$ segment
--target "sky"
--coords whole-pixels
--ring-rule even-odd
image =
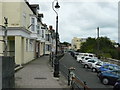
[[[103,36],[103,37],[106,36],[112,40],[116,40],[114,41],[118,42],[118,1],[116,0],[100,0],[102,1],[96,0],[75,0],[77,1],[69,0],[59,0],[58,3],[59,1],[60,9],[56,12],[58,12],[59,18],[58,24],[59,26],[58,30],[60,35],[60,41],[62,42],[66,41],[70,43],[73,37],[85,38],[90,37],[97,38],[97,27],[101,28],[100,29],[100,37]],[[56,26],[55,28],[56,22],[56,13],[53,11],[52,6],[52,2],[55,0],[39,0],[33,1],[35,0],[29,0],[30,2],[36,4],[36,3],[40,5],[40,9],[39,13],[43,13],[44,14],[43,23],[45,23],[49,26],[50,25],[52,25],[55,30]],[[55,2],[56,4],[56,1]]]

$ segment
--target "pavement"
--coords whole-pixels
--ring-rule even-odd
[[[66,89],[64,88],[70,88],[67,85],[67,80],[61,75],[60,74],[60,78],[54,78],[53,75],[53,69],[49,63],[49,58],[48,56],[44,56],[39,58],[35,60],[34,60],[31,62],[25,65],[22,69],[18,70],[15,74],[15,88],[62,88]]]

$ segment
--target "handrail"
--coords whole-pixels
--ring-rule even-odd
[[[83,87],[88,90],[92,90],[82,82],[75,77],[72,77],[72,81],[73,80],[78,83]]]

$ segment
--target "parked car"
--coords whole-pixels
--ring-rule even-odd
[[[120,79],[117,79],[117,80],[113,88],[113,90],[120,90]]]
[[[86,56],[83,60],[82,58],[82,64],[83,64],[89,60],[87,59],[92,59],[97,60],[97,57],[90,57]]]
[[[77,57],[79,54],[79,52],[75,52],[74,58],[77,59]]]
[[[77,56],[77,60],[76,61],[80,63],[82,63],[82,60],[86,57],[84,56]]]
[[[90,59],[89,59],[82,63],[83,64],[85,68],[91,68],[91,65],[96,63],[101,61],[98,59],[92,58]]]
[[[103,65],[107,63],[105,62],[104,62],[100,60],[101,61],[96,62],[91,64],[90,67],[93,73],[94,72],[98,72],[98,69]]]
[[[95,57],[95,54],[89,53],[79,53],[76,58],[78,62],[82,62],[80,61],[84,58],[82,57],[92,57],[90,58]]]
[[[105,64],[99,68],[97,73],[104,72],[102,71],[114,70],[120,70],[120,66],[119,66],[115,64]]]
[[[106,85],[109,84],[114,85],[119,78],[120,80],[120,70],[108,70],[110,71],[105,71],[98,74],[98,76],[101,82]]]

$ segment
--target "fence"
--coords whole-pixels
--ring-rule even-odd
[[[77,77],[74,73],[74,70],[73,72],[74,76],[73,74],[72,77],[70,76],[71,72],[70,69],[68,69],[65,65],[60,63],[60,71],[65,78],[67,78],[68,82],[68,86],[69,86],[69,84],[72,89],[73,90],[90,90],[90,88],[85,84],[87,83],[81,80],[79,80],[81,79]]]
[[[55,55],[52,53],[49,55],[49,61],[52,67],[54,66]],[[64,52],[63,54],[58,54],[57,57],[59,61],[64,55]]]
[[[14,78],[14,72],[15,74],[14,69],[15,65],[14,58],[12,57],[1,57],[0,59],[2,63],[2,86],[3,90],[7,88],[14,88],[15,83],[13,82],[15,81]]]
[[[110,58],[102,58],[103,61],[108,62],[114,64],[116,64],[120,66],[120,60],[118,60]]]

